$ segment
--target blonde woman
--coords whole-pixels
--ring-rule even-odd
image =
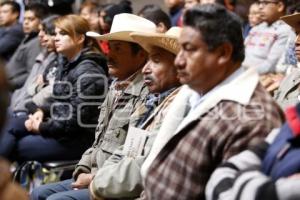
[[[85,34],[89,29],[88,22],[80,16],[72,15],[67,15],[58,18],[55,22],[55,34],[54,38],[56,51],[64,56],[64,62],[58,66],[58,70],[53,88],[53,95],[50,102],[46,105],[39,107],[32,102],[27,105],[32,114],[28,118],[25,123],[6,132],[3,139],[7,140],[6,145],[0,147],[0,154],[10,159],[19,161],[34,160],[42,161],[57,160],[78,159],[81,155],[91,144],[94,138],[94,128],[97,121],[98,113],[97,107],[104,98],[107,84],[107,68],[106,61],[102,55],[94,47],[94,43],[91,38],[87,38]]]

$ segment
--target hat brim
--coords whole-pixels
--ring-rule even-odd
[[[110,33],[101,35],[98,33],[91,31],[90,31],[86,33],[87,36],[92,37],[98,40],[108,41],[113,40],[123,41],[130,42],[135,42],[130,36],[130,34],[134,31],[125,31]]]
[[[296,13],[298,14],[286,15],[280,18],[282,20],[290,26],[294,28],[295,29],[300,29],[300,13]]]
[[[158,33],[157,34],[153,34],[138,32],[134,32],[130,34],[130,35],[134,41],[141,45],[147,52],[150,52],[151,50],[154,46],[162,48],[176,55],[179,51],[180,50],[180,46],[178,42],[178,37],[174,36],[167,35]]]

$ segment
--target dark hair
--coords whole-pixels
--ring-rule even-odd
[[[99,4],[95,2],[89,1],[85,1],[85,2],[81,4],[80,9],[80,13],[82,10],[82,9],[86,7],[90,9],[91,12],[98,12],[99,6]]]
[[[207,5],[196,6],[186,11],[184,16],[183,21],[184,26],[189,26],[195,29],[200,32],[203,39],[207,45],[209,50],[213,50],[222,44],[226,42],[230,43],[233,47],[232,59],[235,61],[243,61],[245,56],[241,24],[239,17],[235,14],[233,12],[229,11],[223,6],[216,4],[205,4]]]
[[[17,2],[11,1],[5,1],[1,3],[0,6],[8,5],[11,6],[12,10],[12,12],[17,13],[18,13],[18,17],[19,19],[21,9],[19,4]]]
[[[60,16],[58,15],[52,15],[48,17],[43,20],[41,24],[43,28],[43,29],[47,35],[55,35],[55,26],[54,24],[55,20]]]
[[[134,56],[135,55],[140,51],[144,49],[139,45],[139,44],[131,42],[129,42],[130,44],[131,50]]]
[[[102,9],[100,10],[106,13],[106,16],[104,18],[104,22],[110,25],[112,24],[113,19],[115,15],[123,13],[132,13],[131,3],[129,1],[123,0],[118,4],[114,4],[112,3],[104,5]]]
[[[138,12],[138,15],[143,17],[151,21],[157,25],[160,23],[163,23],[166,27],[167,29],[171,28],[171,22],[170,18],[167,13],[162,10],[158,5],[150,4],[146,5]]]
[[[27,4],[29,5],[25,6],[25,11],[32,11],[36,17],[42,20],[42,19],[46,18],[49,14],[49,9],[43,4],[37,3],[33,3],[31,4]]]

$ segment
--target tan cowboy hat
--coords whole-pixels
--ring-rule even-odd
[[[156,46],[164,49],[176,55],[179,52],[180,48],[178,41],[179,36],[182,29],[183,28],[177,27],[172,27],[165,33],[154,33],[138,32],[134,32],[129,35],[133,38],[134,42],[135,41],[139,44],[148,52],[150,52],[151,48],[151,47]]]
[[[296,13],[296,14],[281,16],[283,17],[279,18],[289,25],[295,29],[298,30],[300,29],[300,13]]]
[[[111,28],[110,33],[101,35],[99,33],[93,32],[87,32],[86,35],[97,39],[98,40],[118,40],[132,42],[136,42],[128,35],[134,31],[153,32],[151,33],[156,32],[156,25],[152,22],[144,18],[140,17],[136,15],[126,13],[122,13],[114,16]]]

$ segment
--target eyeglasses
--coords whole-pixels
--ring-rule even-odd
[[[278,1],[273,1],[264,0],[256,2],[260,5],[265,6],[269,4],[273,4],[271,3],[276,4],[280,2]]]

